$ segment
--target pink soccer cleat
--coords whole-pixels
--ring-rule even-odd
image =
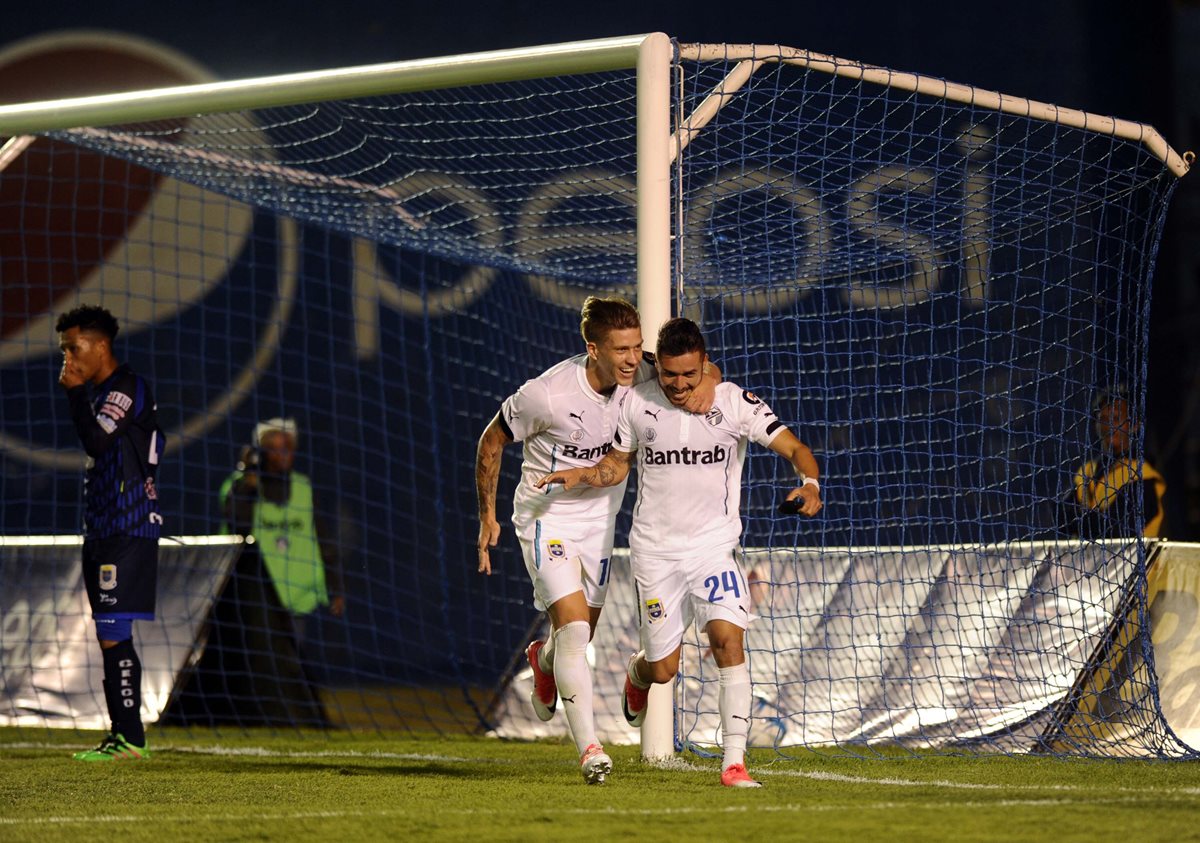
[[[722,785],[727,787],[744,788],[757,788],[763,785],[750,777],[744,764],[732,764],[722,771],[721,778]]]
[[[599,744],[590,744],[581,756],[581,769],[584,780],[588,785],[605,783],[607,775],[612,771],[612,761]]]

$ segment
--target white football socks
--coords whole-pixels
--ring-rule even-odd
[[[636,665],[638,661],[645,658],[645,651],[642,650],[632,656],[627,665],[627,674],[633,686],[637,688],[645,690],[649,688],[654,683],[645,681],[635,673]]]
[[[544,673],[552,674],[554,670],[554,655],[555,649],[556,631],[552,628],[551,633],[546,640],[544,645],[538,653],[538,665]]]
[[[584,621],[575,621],[567,624],[554,632],[555,642],[553,660],[553,670],[558,690],[570,728],[580,754],[590,745],[598,743],[595,732],[593,709],[593,688],[591,670],[586,658],[586,652],[590,637],[590,625]]]
[[[751,704],[751,684],[748,665],[744,662],[734,667],[719,668],[719,690],[718,701],[723,737],[723,770],[733,764],[744,764],[745,750],[750,726]]]

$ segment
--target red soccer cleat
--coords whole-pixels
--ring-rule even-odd
[[[622,709],[625,718],[630,725],[640,727],[645,720],[648,695],[648,689],[639,688],[632,683],[628,668],[622,694]],[[635,654],[630,660],[630,668],[638,656]]]
[[[761,784],[749,776],[745,766],[742,764],[732,764],[723,770],[721,776],[721,782],[723,786],[739,788],[754,788],[761,787]]]
[[[544,641],[538,640],[531,643],[526,651],[526,655],[533,672],[534,683],[530,698],[533,707],[539,719],[543,721],[550,721],[555,713],[558,695],[556,683],[552,673],[547,673],[542,670],[539,663],[539,653],[545,645]]]

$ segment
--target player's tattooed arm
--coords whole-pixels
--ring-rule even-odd
[[[478,571],[487,574],[491,573],[489,548],[497,545],[501,528],[496,519],[496,500],[499,472],[504,447],[512,441],[501,426],[498,415],[489,424],[481,436],[478,445],[475,473],[480,527],[477,543],[478,555]]]
[[[590,467],[556,471],[541,478],[536,485],[539,489],[549,484],[562,483],[565,490],[570,490],[582,484],[594,487],[608,487],[617,485],[625,480],[628,475],[634,452],[625,452],[612,448],[599,463]]]
[[[616,485],[623,481],[628,475],[632,457],[632,453],[611,449],[600,462],[588,470],[583,482],[596,487],[608,487]]]

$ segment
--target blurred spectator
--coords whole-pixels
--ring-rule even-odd
[[[1142,426],[1133,417],[1130,399],[1123,387],[1101,393],[1093,404],[1093,415],[1099,450],[1098,455],[1086,459],[1074,474],[1072,487],[1062,501],[1061,529],[1068,534],[1086,539],[1122,538],[1135,536],[1158,537],[1163,535],[1165,480],[1147,459],[1140,463],[1131,448]]]
[[[290,613],[297,650],[302,648],[308,619],[319,607],[326,606],[335,618],[344,615],[345,601],[341,569],[335,545],[327,539],[330,533],[318,516],[312,484],[307,476],[293,469],[299,434],[295,419],[273,418],[256,425],[253,445],[244,449],[236,470],[226,478],[218,494],[226,522],[239,535],[252,536],[282,607]]]

